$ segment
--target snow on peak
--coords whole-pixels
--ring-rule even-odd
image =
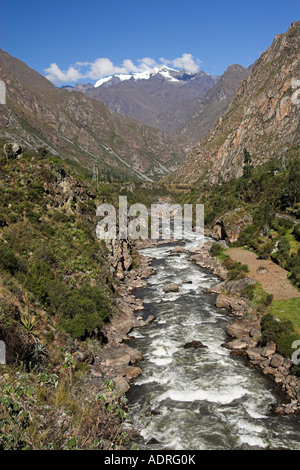
[[[170,72],[177,73],[180,71],[173,69],[166,66],[161,67],[156,67],[152,70],[154,71],[135,72],[128,74],[116,74],[105,77],[100,79],[95,83],[94,87],[96,88],[109,81],[114,78],[118,79],[121,81],[129,80],[132,78],[135,80],[142,80],[142,79],[146,80],[155,75],[159,74],[163,76],[167,80],[174,82],[178,82],[181,81],[171,75]]]

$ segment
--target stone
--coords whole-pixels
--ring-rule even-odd
[[[284,358],[280,355],[275,353],[272,357],[270,362],[270,366],[274,368],[278,368],[283,364],[284,360]]]
[[[262,356],[267,358],[275,354],[276,350],[276,346],[275,342],[271,341],[263,348],[261,354]]]
[[[243,339],[249,338],[250,334],[250,332],[254,327],[256,323],[252,321],[245,318],[241,319],[238,319],[230,323],[227,327],[227,333],[234,338]]]
[[[247,355],[250,360],[255,364],[259,363],[263,361],[264,361],[264,359],[261,355],[262,348],[254,348],[252,349],[248,349],[247,351]]]
[[[166,285],[163,289],[165,293],[178,292],[179,290],[179,286],[175,283],[170,283]]]
[[[101,362],[104,366],[109,368],[114,367],[121,367],[129,364],[131,360],[131,357],[129,353],[125,351],[122,347],[112,347],[110,348],[104,349],[101,355]]]
[[[170,253],[185,253],[186,251],[183,247],[179,246],[176,247],[171,250],[170,249]]]
[[[192,348],[197,349],[201,348],[205,348],[208,346],[203,345],[203,343],[201,341],[197,340],[193,340],[189,342],[188,342],[183,345],[183,348],[186,349]]]
[[[140,367],[132,366],[128,366],[124,371],[126,378],[126,379],[130,381],[136,378],[140,375],[142,374],[142,370]]]
[[[246,350],[248,346],[248,343],[245,341],[239,339],[235,339],[227,343],[222,344],[222,346],[228,349],[235,350]]]
[[[126,393],[130,389],[130,385],[129,384],[125,377],[121,376],[118,376],[113,379],[113,380],[118,388],[122,393]]]
[[[226,213],[219,217],[216,222],[213,231],[216,232],[221,240],[227,240],[231,243],[236,242],[242,230],[247,226],[253,223],[253,219],[250,213],[246,212],[244,208],[238,208]]]
[[[226,308],[231,310],[235,315],[240,316],[244,316],[244,314],[248,313],[250,305],[249,304],[248,300],[238,296],[238,295],[233,293],[227,294],[220,293],[217,297],[216,300],[216,306],[219,308]]]

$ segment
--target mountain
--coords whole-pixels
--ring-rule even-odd
[[[271,46],[260,57],[253,68],[251,74],[248,79],[243,81],[228,109],[218,121],[212,131],[195,146],[179,169],[171,177],[166,177],[166,181],[186,183],[227,181],[240,176],[243,172],[244,147],[250,153],[253,166],[257,166],[279,155],[286,149],[300,144],[299,101],[299,90],[300,82],[299,78],[300,64],[299,54],[300,38],[300,22],[293,22],[287,32],[276,36]]]
[[[166,67],[162,67],[154,70],[153,74],[149,72],[126,74],[118,74],[99,80],[93,88],[89,86],[82,86],[82,84],[77,84],[73,89],[69,87],[68,90],[78,90],[79,86],[85,94],[90,97],[96,98],[102,101],[113,110],[121,114],[132,117],[148,125],[153,126],[161,130],[164,126],[158,116],[165,112],[169,108],[185,101],[197,99],[204,96],[207,91],[218,81],[219,77],[209,75],[202,71],[195,74],[190,74],[183,70],[179,71]]]
[[[68,86],[63,87],[71,91],[83,91],[86,95],[99,99],[104,102],[113,110],[122,114],[133,117],[166,133],[173,135],[182,135],[187,137],[187,149],[189,150],[211,130],[220,116],[225,112],[242,80],[248,78],[250,71],[239,65],[231,65],[221,77],[209,75],[202,71],[195,74],[188,73],[184,70],[177,70],[167,67],[155,68],[153,72],[140,72],[128,74],[116,74],[98,80],[95,85],[78,83],[74,87]]]
[[[159,127],[165,132],[172,134],[182,134],[187,136],[189,142],[195,144],[211,131],[220,116],[225,112],[232,100],[242,80],[247,79],[251,72],[240,65],[231,65],[211,88],[206,93],[202,98],[193,98],[180,103],[173,106],[158,117]]]
[[[231,65],[220,78],[220,80],[206,93],[204,97],[196,101],[192,112],[180,130],[180,133],[185,135],[191,140],[200,140],[206,135],[207,135],[216,123],[219,117],[226,111],[242,81],[247,79],[251,75],[249,71],[240,65]]]
[[[144,80],[148,80],[154,77],[162,77],[168,82],[174,82],[179,84],[182,82],[187,81],[195,77],[196,74],[189,73],[184,70],[179,71],[166,66],[161,67],[155,67],[152,72],[148,71],[142,72],[135,72],[127,74],[116,74],[100,79],[95,83],[94,87],[97,88],[102,85],[106,87],[110,86],[122,81],[133,80],[131,81]]]
[[[7,105],[0,105],[0,137],[20,144],[25,147],[32,148],[43,145],[53,153],[73,161],[90,171],[95,164],[100,170],[99,180],[108,174],[114,177],[125,179],[156,180],[177,168],[184,158],[184,139],[173,138],[156,129],[145,125],[131,118],[112,111],[101,101],[91,98],[80,92],[71,93],[67,90],[57,88],[45,78],[19,60],[0,49],[0,78],[6,83]]]

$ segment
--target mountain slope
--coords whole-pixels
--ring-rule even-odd
[[[227,109],[234,97],[236,91],[240,85],[242,80],[245,80],[249,77],[250,73],[247,69],[239,65],[231,65],[224,73],[216,84],[206,93],[204,97],[197,102],[190,117],[186,121],[179,132],[189,137],[189,139],[198,141],[208,134],[215,124],[217,120]]]
[[[229,108],[219,120],[213,130],[195,146],[179,169],[165,180],[174,182],[193,183],[197,181],[208,181],[215,184],[219,179],[226,181],[241,175],[243,170],[244,147],[249,151],[254,166],[261,164],[278,155],[286,148],[300,144],[299,106],[299,68],[300,22],[293,22],[287,32],[276,36],[272,44],[267,51],[263,53],[255,65],[249,78],[241,84]]]
[[[18,142],[22,145],[35,148],[44,145],[60,156],[74,161],[81,166],[91,170],[94,164],[100,168],[100,178],[109,171],[114,177],[126,179],[155,180],[176,169],[184,157],[183,143],[154,128],[146,126],[135,120],[121,115],[112,111],[100,101],[90,98],[79,92],[72,93],[57,88],[21,61],[0,50],[0,77],[6,83],[7,95],[7,104],[0,107],[0,137]]]
[[[193,98],[173,106],[158,117],[159,127],[165,132],[172,134],[182,134],[187,136],[189,142],[195,144],[211,131],[219,117],[225,112],[232,100],[242,80],[247,79],[250,74],[248,70],[239,65],[231,65],[214,85],[206,93],[202,98]]]
[[[87,96],[99,99],[109,106],[113,110],[119,113],[135,118],[148,125],[156,127],[163,131],[163,124],[157,117],[173,105],[189,100],[201,97],[217,82],[219,77],[215,77],[207,74],[201,70],[195,75],[188,74],[183,71],[176,71],[166,68],[161,68],[156,73],[150,74],[138,74],[126,75],[125,78],[120,75],[114,76],[104,82],[102,79],[101,85],[93,88],[87,87],[83,90]]]

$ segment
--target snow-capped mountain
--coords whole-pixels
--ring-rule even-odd
[[[121,81],[134,80],[134,81],[141,80],[147,80],[153,77],[158,76],[162,77],[167,81],[181,83],[187,79],[191,79],[195,75],[188,72],[183,71],[179,71],[166,66],[156,67],[151,71],[135,72],[128,74],[116,74],[99,79],[95,84],[95,89],[103,85],[107,86],[114,85]]]
[[[127,74],[115,74],[100,79],[94,84],[78,84],[74,87],[64,87],[71,91],[80,91],[93,98],[101,100],[114,111],[134,118],[146,124],[171,134],[178,133],[188,137],[187,142],[197,142],[203,134],[209,132],[215,122],[229,104],[241,80],[249,76],[249,71],[240,66],[229,67],[231,73],[227,72],[221,77],[210,75],[201,70],[194,74],[183,70],[177,70],[164,65],[150,71],[138,72]]]
[[[200,71],[195,74],[190,73],[184,70],[178,70],[165,66],[155,68],[151,71],[135,72],[128,74],[116,74],[99,79],[94,86],[90,84],[77,84],[74,88],[68,87],[69,91],[82,91],[89,96],[101,100],[113,110],[136,119],[151,126],[161,128],[161,123],[158,117],[171,107],[176,105],[185,107],[185,102],[197,99],[203,97],[208,90],[215,85],[219,78]]]

